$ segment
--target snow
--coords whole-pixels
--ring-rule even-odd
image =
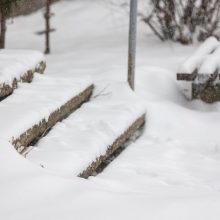
[[[91,101],[85,104],[73,114],[66,119],[56,125],[45,138],[41,139],[37,145],[27,154],[27,158],[46,168],[62,175],[77,176],[85,170],[99,157],[106,154],[108,147],[112,145],[115,140],[120,136],[139,118],[146,113],[146,110],[139,100],[131,91],[126,83],[113,82],[113,83],[108,82],[105,91],[93,97]]]
[[[5,83],[6,84],[11,85],[14,79],[15,79],[19,80],[21,76],[25,74],[28,70],[35,70],[35,69],[40,62],[45,61],[45,57],[44,56],[41,52],[29,50],[17,50],[7,49],[4,49],[0,50],[0,85]]]
[[[41,120],[45,119],[47,120],[51,113],[55,111],[68,102],[69,100],[78,95],[89,86],[91,85],[91,80],[87,78],[84,80],[74,78],[74,80],[59,78],[53,78],[36,73],[33,81],[31,84],[25,83],[20,84],[19,88],[10,96],[6,99],[0,102],[0,132],[1,130],[0,137],[2,138],[11,141],[13,137],[15,139],[32,127],[40,122]],[[16,105],[16,108],[13,107]]]
[[[199,73],[204,73],[208,74],[216,72],[215,71],[220,69],[220,58],[219,60],[220,52],[220,46],[218,46],[213,53],[208,56],[207,57],[203,63],[202,64],[199,70]]]
[[[220,206],[219,179],[220,167],[219,152],[220,140],[218,132],[220,127],[220,106],[218,102],[210,105],[198,100],[187,102],[179,91],[176,79],[176,75],[179,65],[197,49],[198,45],[184,46],[169,42],[163,43],[151,34],[145,25],[139,23],[138,32],[136,83],[136,93],[143,101],[147,109],[147,123],[142,137],[135,143],[129,146],[103,173],[96,177],[92,177],[87,180],[63,175],[57,172],[42,168],[32,163],[18,154],[6,140],[1,139],[0,146],[0,219],[9,220],[52,219],[56,220],[81,219],[106,219],[173,220],[179,219],[190,220],[218,220],[220,216]],[[123,11],[114,12],[110,6],[103,1],[76,0],[57,3],[51,8],[56,13],[52,21],[57,30],[52,35],[52,54],[47,57],[48,68],[45,73],[50,77],[57,77],[66,79],[91,77],[98,87],[99,92],[107,87],[103,80],[125,81],[127,66],[127,49],[128,17]],[[16,18],[13,25],[8,26],[8,36],[7,45],[9,48],[43,50],[44,38],[33,34],[43,27],[42,13],[38,12],[30,16]],[[7,125],[8,114],[4,120],[5,127]]]
[[[186,73],[191,74],[197,71],[198,74],[194,82],[196,84],[206,83],[209,78],[210,78],[211,74],[213,74],[219,71],[220,67],[220,62],[219,58],[220,52],[220,42],[214,37],[210,37],[203,43],[200,46],[180,67],[178,71],[180,73]],[[192,100],[192,82],[190,81],[185,81],[183,80],[178,82],[180,89],[188,100]],[[219,83],[219,78],[217,77],[214,83]]]
[[[219,65],[215,62],[211,62],[213,63],[209,64],[209,60],[210,61],[209,54],[212,53],[218,46],[219,48],[220,43],[215,37],[211,37],[201,44],[201,45],[183,64],[180,68],[179,71],[181,73],[191,73],[197,69],[199,70],[199,73],[209,74],[214,72],[217,68],[215,68]],[[217,54],[214,53],[210,55],[210,56],[214,57],[218,56],[218,52]],[[204,61],[205,62],[204,67],[203,65]],[[200,69],[201,64],[202,66]],[[214,71],[211,70],[215,69],[214,70]]]

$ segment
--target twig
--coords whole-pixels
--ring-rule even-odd
[[[108,85],[102,89],[98,94],[93,96],[91,99],[95,99],[101,96],[106,96],[112,94],[110,92],[108,93],[102,93],[110,86]]]

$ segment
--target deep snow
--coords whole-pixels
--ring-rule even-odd
[[[179,72],[184,73],[191,73],[197,69],[198,73],[207,74],[214,73],[215,70],[218,69],[219,64],[218,60],[218,56],[220,43],[215,37],[210,37],[202,43],[198,49],[191,55],[189,57],[181,66],[179,70]],[[211,52],[215,51],[214,52],[214,53]]]
[[[12,138],[16,139],[20,137],[20,135],[39,123],[44,119],[48,120],[50,114],[58,109],[65,104],[74,97],[78,95],[92,84],[91,79],[87,78],[82,81],[82,80],[75,78],[71,81],[67,79],[59,77],[53,78],[36,73],[33,82],[29,84],[27,83],[22,83],[17,90],[15,90],[13,94],[4,100],[0,104],[0,129],[1,131],[0,138],[10,141],[12,140]]]
[[[176,72],[185,59],[194,52],[198,45],[190,46],[183,46],[169,42],[163,43],[157,40],[144,25],[140,23],[138,29],[137,65],[136,82],[136,94],[143,99],[147,109],[147,123],[143,136],[135,143],[131,145],[98,176],[90,178],[86,181],[78,178],[67,178],[36,166],[20,156],[8,143],[2,141],[0,148],[0,219],[55,219],[110,219],[189,220],[195,220],[220,219],[220,196],[219,192],[220,178],[220,140],[219,136],[220,120],[220,103],[209,105],[197,100],[188,102],[179,91],[178,85],[176,81]],[[97,85],[96,95],[106,87],[106,80],[126,81],[128,16],[123,10],[114,11],[105,1],[97,0],[76,0],[57,3],[52,7],[56,15],[52,20],[57,32],[52,34],[52,54],[47,57],[48,67],[46,73],[51,76],[72,77],[82,77],[91,76]],[[43,37],[35,36],[35,32],[43,28],[42,12],[30,16],[15,18],[13,25],[8,26],[8,40],[7,45],[11,48],[43,50]]]
[[[28,159],[44,167],[62,175],[74,176],[78,176],[90,166],[98,158],[106,154],[108,147],[112,145],[116,139],[120,137],[136,120],[146,113],[146,110],[140,99],[139,100],[130,89],[126,82],[122,83],[112,82],[108,82],[108,85],[103,92],[96,96],[93,96],[90,101],[83,105],[71,115],[67,118],[54,126],[52,130],[33,147],[27,154]]]

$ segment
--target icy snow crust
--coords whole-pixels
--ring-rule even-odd
[[[35,68],[40,62],[45,61],[45,57],[44,56],[41,52],[29,50],[18,50],[2,49],[4,50],[0,50],[0,85],[5,83],[6,84],[11,85],[14,79],[18,79],[29,70],[34,70]]]
[[[141,102],[131,91],[126,83],[109,83],[105,90],[83,106],[66,119],[56,125],[47,136],[40,140],[36,147],[27,154],[27,158],[57,173],[63,174],[71,176],[76,176],[80,174],[85,170],[99,157],[105,154],[107,150],[119,136],[120,136],[139,118],[146,113],[145,107],[141,103]]]
[[[31,128],[45,118],[47,120],[51,113],[58,109],[72,98],[80,93],[88,87],[91,83],[90,79],[86,79],[82,81],[76,78],[73,80],[62,78],[53,78],[42,75],[36,73],[33,82],[29,84],[22,83],[16,91],[10,96],[6,99],[0,102],[0,137],[7,140],[12,140],[12,138],[17,138],[26,131]]]
[[[176,73],[185,58],[190,56],[198,47],[197,45],[185,46],[169,42],[163,43],[159,41],[149,32],[144,24],[139,23],[138,28],[136,83],[136,93],[145,103],[147,111],[147,121],[146,128],[141,138],[135,143],[131,145],[99,176],[85,180],[78,178],[57,174],[48,169],[44,169],[20,156],[8,142],[1,139],[0,144],[0,219],[7,220],[61,220],[86,220],[90,219],[101,220],[123,219],[130,220],[219,220],[220,216],[220,140],[219,136],[220,124],[220,106],[218,102],[211,105],[206,104],[198,100],[187,102],[178,89],[176,82]],[[52,54],[47,57],[48,68],[45,73],[52,77],[61,77],[65,79],[76,77],[83,78],[89,75],[96,84],[96,95],[108,85],[102,80],[126,81],[127,64],[128,14],[124,13],[124,9],[113,10],[104,0],[76,0],[74,1],[61,1],[52,6],[52,11],[57,15],[52,18],[57,31],[52,36]],[[33,35],[34,31],[42,29],[42,11],[30,16],[15,18],[13,25],[8,25],[7,39],[8,47],[21,49],[30,48],[43,51],[43,38]],[[6,127],[8,119],[3,119]],[[9,119],[9,114],[4,117]]]

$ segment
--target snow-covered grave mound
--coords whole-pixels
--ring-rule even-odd
[[[194,52],[192,56],[191,56],[183,63],[178,72],[177,76],[177,80],[181,81],[180,85],[183,92],[188,99],[199,98],[206,102],[211,103],[220,100],[220,82],[219,78],[220,68],[220,42],[214,37],[210,37]]]
[[[55,124],[64,118],[83,103],[88,100],[91,95],[93,90],[93,86],[90,79],[86,78],[83,80],[75,78],[73,79],[66,79],[53,77],[49,77],[36,73],[32,84],[21,84],[19,89],[6,99],[0,102],[0,138],[10,141],[14,146],[20,152],[39,136],[43,134]]]
[[[66,119],[54,126],[52,130],[33,147],[31,149],[27,154],[27,158],[40,165],[62,175],[89,177],[96,168],[128,139],[136,131],[145,123],[145,108],[143,104],[129,88],[126,83],[112,82],[103,93],[93,97],[90,101],[86,103],[79,109]]]
[[[45,62],[45,58],[43,54],[41,52],[29,50],[16,50],[2,49],[4,50],[0,50],[0,98],[2,98],[12,93],[15,88],[17,88],[17,83],[20,82],[31,82],[33,78],[33,76],[35,72],[42,73],[44,72],[46,66]]]

